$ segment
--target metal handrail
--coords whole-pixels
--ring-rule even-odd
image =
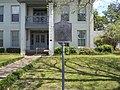
[[[45,16],[26,16],[26,23],[29,24],[39,24],[48,23],[48,16],[44,15]]]

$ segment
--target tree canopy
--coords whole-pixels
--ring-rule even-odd
[[[100,45],[107,44],[112,45],[114,49],[115,49],[117,45],[120,41],[120,3],[113,3],[109,5],[107,10],[103,12],[104,14],[104,16],[99,16],[97,11],[94,12],[94,17],[95,23],[94,21],[95,27],[95,29],[100,30],[100,29],[104,31],[104,34],[101,36],[97,38],[96,37],[95,43],[98,47]]]

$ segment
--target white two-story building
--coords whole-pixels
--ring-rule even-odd
[[[91,3],[86,5],[86,7],[78,6],[78,1],[81,1],[81,6],[83,2],[84,3],[85,0],[71,0],[73,1],[69,3],[64,5],[63,4],[61,8],[59,5],[56,5],[49,1],[50,2],[46,2],[46,0],[0,0],[0,47],[7,48],[20,48],[21,50],[21,55],[22,55],[26,54],[26,51],[33,50],[37,49],[35,48],[43,49],[41,50],[45,49],[49,50],[49,54],[52,55],[54,54],[54,48],[60,45],[54,40],[54,24],[61,21],[61,15],[66,15],[66,20],[71,23],[72,23],[72,42],[69,43],[70,46],[84,47],[83,46],[94,48],[93,39],[93,4]],[[93,2],[93,0],[90,1]]]

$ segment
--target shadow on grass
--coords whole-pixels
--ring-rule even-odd
[[[83,65],[83,63],[79,61],[80,62],[75,62],[73,59],[73,61],[68,59],[68,61],[66,58],[65,63],[65,68],[69,69],[71,70],[67,70],[66,69],[65,74],[70,74],[90,76],[95,76],[95,78],[91,79],[83,78],[85,79],[68,79],[70,78],[65,79],[65,82],[84,82],[101,81],[115,81],[119,83],[120,85],[120,69],[119,62],[117,61],[110,61],[98,60],[94,61],[90,60],[89,62],[85,62]],[[43,64],[43,65],[47,67],[42,68],[42,71],[40,67],[38,67],[30,71],[31,72],[41,73],[41,76],[37,78],[38,77],[33,78],[31,77],[21,78],[20,80],[26,83],[19,83],[21,87],[26,85],[32,85],[32,82],[38,81],[40,82],[36,84],[33,88],[34,89],[38,89],[36,88],[42,87],[43,84],[47,84],[61,82],[61,76],[60,78],[54,77],[56,78],[46,77],[46,72],[55,72],[51,75],[56,75],[56,73],[61,73],[62,69],[56,65],[60,64],[56,62],[52,63],[47,62],[43,60],[42,59],[39,63]],[[120,86],[114,89],[112,90],[120,90]],[[36,74],[30,74],[34,76]],[[80,68],[84,68],[83,70]],[[101,73],[98,72],[103,72]],[[22,87],[24,88],[26,87]],[[92,65],[93,64],[95,65]]]

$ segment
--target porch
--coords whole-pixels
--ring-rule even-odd
[[[21,26],[21,55],[27,54],[26,53],[26,51],[29,50],[36,50],[36,48],[44,50],[49,49],[49,54],[52,55],[54,54],[54,16],[53,3],[49,2],[51,3],[46,3],[46,0],[17,0],[20,2],[21,6],[21,23],[22,21]]]

